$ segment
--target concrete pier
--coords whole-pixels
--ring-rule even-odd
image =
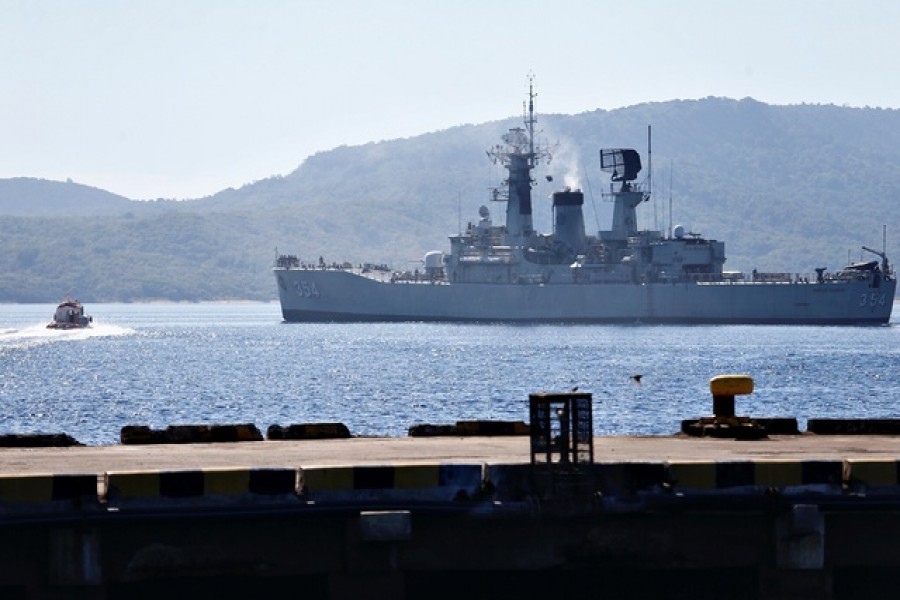
[[[893,579],[900,557],[900,438],[888,435],[819,435],[809,433],[745,440],[670,436],[593,438],[593,461],[588,464],[534,464],[529,435],[255,441],[235,443],[127,445],[92,447],[0,448],[0,598],[63,598],[254,597],[288,595],[309,598],[530,598],[592,596],[611,598],[895,598],[898,589]]]

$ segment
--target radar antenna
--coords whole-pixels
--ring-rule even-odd
[[[635,180],[642,167],[639,153],[633,149],[600,149],[601,170],[611,173],[611,180],[614,182],[622,182],[624,188],[627,188],[630,182]]]

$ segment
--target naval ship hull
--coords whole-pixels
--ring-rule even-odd
[[[522,284],[394,282],[374,278],[348,270],[331,269],[275,268],[283,317],[286,322],[363,322],[410,321],[556,323],[778,324],[866,325],[889,323],[895,293],[896,280],[882,280],[876,288],[868,281],[697,283]]]

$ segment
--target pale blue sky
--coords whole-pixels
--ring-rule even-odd
[[[529,72],[534,72],[539,113],[573,113],[649,102],[717,96],[755,99],[772,104],[819,103],[900,108],[900,3],[895,0],[547,0],[357,0],[0,0],[0,178],[24,176],[77,181],[136,199],[200,197],[277,174],[288,174],[310,154],[340,146],[411,136],[464,123],[478,123],[520,114]]]

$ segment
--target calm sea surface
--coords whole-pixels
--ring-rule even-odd
[[[723,373],[749,373],[756,381],[753,395],[737,398],[737,414],[759,417],[797,417],[802,428],[809,417],[900,417],[900,310],[895,309],[890,327],[698,326],[543,326],[416,324],[283,324],[278,304],[98,304],[85,307],[95,320],[92,329],[66,332],[45,329],[56,305],[0,305],[0,433],[66,433],[89,445],[118,443],[121,426],[132,424],[162,428],[171,424],[255,423],[263,432],[271,424],[341,421],[356,435],[406,436],[409,426],[419,423],[441,424],[470,419],[528,420],[528,393],[566,391],[574,387],[593,394],[595,434],[670,434],[679,430],[681,419],[712,414],[708,378]],[[641,373],[641,386],[630,377]]]

